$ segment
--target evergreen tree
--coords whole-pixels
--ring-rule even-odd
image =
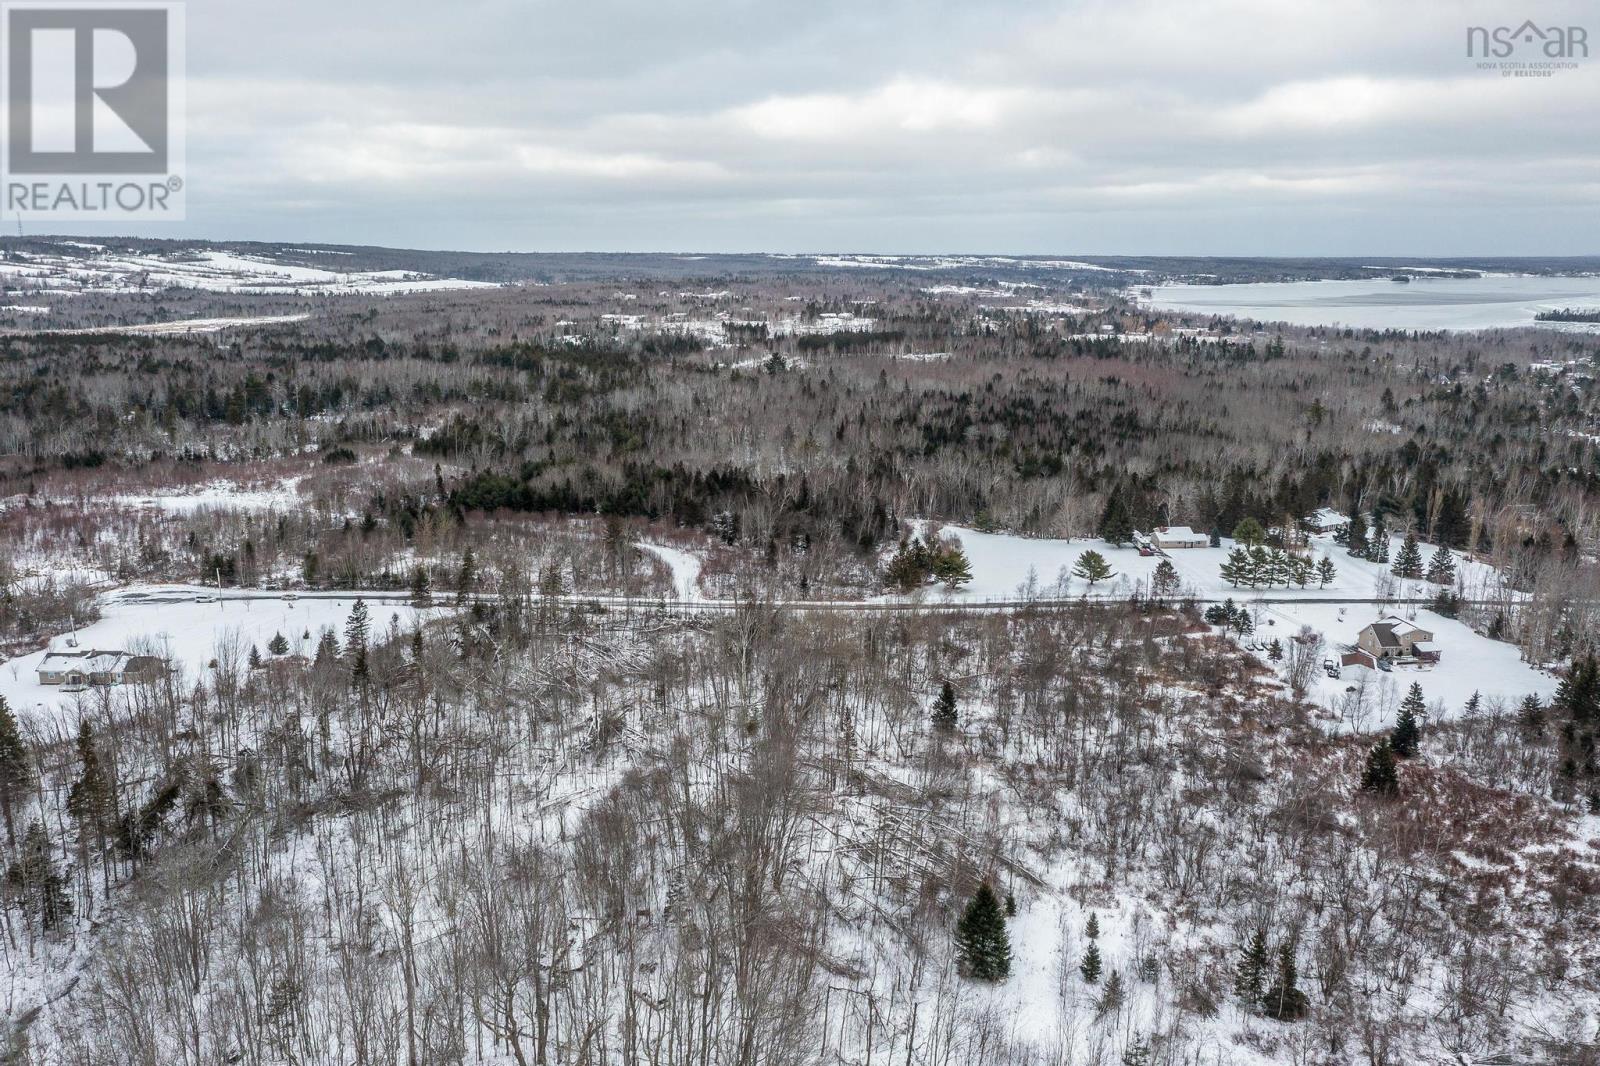
[[[1522,701],[1519,707],[1518,719],[1520,727],[1531,736],[1540,736],[1544,734],[1546,721],[1545,710],[1537,694],[1528,694]]]
[[[1251,635],[1255,629],[1255,625],[1249,611],[1241,609],[1234,614],[1233,626],[1241,638]]]
[[[1102,972],[1102,960],[1097,944],[1092,939],[1079,967],[1082,978],[1088,984],[1094,984],[1098,982]]]
[[[1092,941],[1097,940],[1100,932],[1097,914],[1091,912],[1085,926],[1085,937]]]
[[[1275,663],[1281,661],[1284,657],[1284,650],[1280,640],[1275,637],[1270,642],[1267,649],[1269,660]]]
[[[1310,557],[1301,555],[1294,555],[1289,557],[1290,561],[1290,576],[1295,584],[1301,588],[1305,588],[1315,573],[1316,569]]]
[[[1260,1002],[1265,986],[1265,975],[1269,961],[1267,942],[1264,929],[1258,927],[1247,944],[1242,947],[1235,971],[1234,991],[1239,998],[1252,1009]]]
[[[105,829],[113,822],[115,811],[115,798],[110,781],[101,765],[90,725],[86,720],[80,722],[77,744],[81,775],[70,787],[66,804],[68,812],[78,819],[85,833],[91,832],[103,842]]]
[[[314,657],[315,664],[321,666],[337,660],[342,653],[336,636],[331,628],[324,628],[321,633]]]
[[[1017,907],[1013,892],[1007,891],[1005,898],[1005,913],[1008,918],[1014,917],[1017,912]]]
[[[289,651],[289,644],[286,638],[278,631],[269,642],[267,646],[269,652],[275,656],[281,656],[285,654]]]
[[[1154,596],[1159,599],[1167,598],[1177,594],[1181,585],[1180,577],[1173,563],[1168,559],[1162,558],[1153,571],[1151,588]]]
[[[1375,516],[1369,540],[1366,558],[1370,561],[1380,563],[1388,563],[1390,550],[1388,534],[1381,516]]]
[[[357,598],[347,619],[345,629],[345,647],[351,658],[351,679],[359,684],[368,678],[367,645],[369,630],[368,610],[363,600]]]
[[[1297,972],[1293,942],[1287,942],[1280,946],[1278,972],[1276,980],[1263,996],[1262,1005],[1264,1013],[1278,1021],[1292,1021],[1303,1017],[1309,1008],[1309,999],[1297,986]]]
[[[1252,588],[1264,583],[1270,583],[1276,578],[1273,555],[1264,546],[1256,545],[1247,549],[1249,561],[1249,577],[1248,582]]]
[[[475,556],[469,544],[463,551],[461,563],[458,571],[456,584],[458,599],[464,598],[472,589],[477,579],[477,570]]]
[[[1389,744],[1386,739],[1371,749],[1364,769],[1360,787],[1363,791],[1372,792],[1382,796],[1393,796],[1398,794],[1399,788],[1398,772],[1393,754],[1389,748]]]
[[[6,882],[27,916],[39,919],[41,929],[47,931],[54,929],[71,914],[72,904],[66,890],[66,881],[55,865],[49,840],[41,823],[36,820],[29,823],[20,852],[7,870]]]
[[[1455,566],[1452,554],[1447,547],[1441,545],[1430,558],[1426,573],[1426,578],[1429,582],[1442,585],[1451,585],[1455,579]]]
[[[974,895],[957,925],[955,937],[959,961],[967,973],[977,980],[1000,981],[1010,974],[1011,952],[1005,922],[998,899],[988,884],[982,884]]]
[[[21,736],[16,718],[4,697],[0,697],[0,812],[4,819],[8,846],[15,847],[14,814],[15,808],[25,801],[28,789],[33,779],[26,745]]]
[[[952,729],[956,726],[958,719],[956,693],[951,683],[947,679],[942,685],[939,695],[936,699],[932,716],[933,723],[937,726],[944,729]]]
[[[1407,758],[1417,755],[1421,735],[1420,720],[1427,710],[1420,684],[1414,681],[1401,705],[1396,725],[1390,736],[1389,747],[1396,757]]]
[[[901,544],[892,558],[885,572],[885,585],[907,592],[924,585],[930,575],[927,554],[919,538],[914,537]]]
[[[1399,578],[1416,579],[1423,577],[1423,563],[1418,542],[1414,532],[1408,532],[1395,559],[1392,571]]]
[[[1345,542],[1349,555],[1358,558],[1363,558],[1367,555],[1369,546],[1366,522],[1360,513],[1352,514],[1346,533]]]
[[[1111,1014],[1120,1010],[1124,1002],[1125,996],[1123,981],[1120,971],[1113,969],[1108,975],[1104,990],[1098,1004],[1098,1013],[1102,1015]]]
[[[1337,575],[1337,571],[1331,557],[1323,556],[1317,566],[1317,576],[1319,583],[1319,587],[1324,588],[1333,583]]]
[[[933,576],[951,591],[971,582],[973,576],[968,558],[962,547],[957,542],[940,548],[933,558]]]
[[[1121,1060],[1122,1066],[1150,1066],[1151,1060],[1151,1049],[1149,1040],[1143,1034],[1135,1033],[1134,1038],[1124,1051]]]
[[[1082,553],[1071,571],[1072,575],[1086,580],[1091,587],[1099,581],[1114,577],[1115,573],[1102,555],[1091,549]]]
[[[1237,523],[1232,534],[1232,538],[1239,543],[1248,547],[1254,547],[1262,545],[1265,540],[1265,531],[1259,521],[1252,517],[1247,516]]]
[[[1133,527],[1131,515],[1123,498],[1120,486],[1112,489],[1107,499],[1097,531],[1101,539],[1115,546],[1121,547],[1133,539]]]
[[[248,656],[248,665],[251,670],[258,670],[262,668],[263,662],[259,649],[252,644]]]
[[[414,604],[427,604],[431,599],[431,586],[427,568],[419,564],[413,568],[410,587],[411,599]]]
[[[1237,547],[1231,549],[1227,558],[1220,566],[1220,576],[1234,587],[1244,584],[1254,586],[1253,571],[1249,554],[1245,549]]]

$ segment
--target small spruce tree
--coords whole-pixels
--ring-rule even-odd
[[[14,897],[18,900],[25,915],[38,920],[42,930],[49,931],[60,925],[72,912],[72,902],[67,890],[67,882],[54,863],[50,842],[42,824],[37,819],[28,825],[20,851],[6,871],[6,882]]]
[[[0,812],[3,816],[9,848],[17,846],[13,820],[15,808],[26,801],[27,791],[33,779],[32,770],[29,763],[27,746],[21,735],[16,718],[5,698],[0,696]]]
[[[1103,965],[1100,953],[1096,942],[1091,940],[1079,967],[1081,975],[1085,983],[1093,985],[1097,983],[1101,977]]]
[[[275,656],[281,656],[285,654],[289,651],[289,643],[282,633],[278,631],[269,642],[267,646],[269,652]]]
[[[1423,564],[1418,542],[1414,532],[1408,532],[1394,561],[1392,570],[1395,576],[1408,579],[1416,579],[1423,577]]]
[[[1269,961],[1267,942],[1264,929],[1257,927],[1249,942],[1242,947],[1235,971],[1234,992],[1249,1007],[1254,1008],[1260,1001],[1265,989],[1265,974]]]
[[[1176,595],[1180,588],[1180,577],[1173,563],[1168,559],[1162,559],[1157,565],[1153,573],[1151,588],[1153,595],[1158,598],[1166,598]]]
[[[1262,1002],[1263,1011],[1270,1017],[1280,1021],[1293,1021],[1303,1017],[1309,1008],[1309,999],[1297,986],[1297,972],[1293,942],[1286,942],[1279,948],[1279,962],[1277,978],[1264,995]]]
[[[1528,694],[1521,702],[1519,706],[1518,719],[1520,728],[1531,736],[1542,736],[1545,731],[1546,716],[1544,707],[1537,694]]]
[[[939,694],[936,698],[932,715],[933,724],[942,729],[952,729],[956,726],[958,719],[956,694],[952,684],[947,680],[942,683]]]
[[[989,981],[1003,980],[1010,974],[1011,950],[1000,903],[988,884],[982,884],[973,896],[957,925],[955,937],[958,957],[965,971],[975,979]]]
[[[1333,583],[1337,575],[1337,570],[1330,556],[1323,556],[1317,566],[1317,576],[1320,587],[1324,588]]]
[[[1369,547],[1367,526],[1363,517],[1358,513],[1352,516],[1346,532],[1345,543],[1349,555],[1358,558],[1366,557]]]
[[[1374,746],[1369,753],[1363,773],[1360,787],[1364,791],[1387,797],[1396,796],[1399,790],[1398,772],[1394,756],[1390,749],[1388,741],[1386,740]]]
[[[1396,726],[1391,734],[1389,745],[1395,756],[1409,759],[1417,754],[1421,736],[1420,720],[1427,709],[1420,684],[1413,682],[1407,695],[1401,704]]]
[[[1108,975],[1104,989],[1098,1004],[1098,1013],[1102,1015],[1112,1014],[1120,1010],[1125,1000],[1125,993],[1123,981],[1120,971],[1113,969]]]
[[[1430,558],[1426,572],[1426,579],[1430,582],[1442,585],[1451,585],[1455,579],[1455,566],[1452,554],[1447,547],[1441,545]]]

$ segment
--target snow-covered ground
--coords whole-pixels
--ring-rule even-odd
[[[1167,553],[1181,579],[1184,593],[1209,602],[1230,598],[1251,610],[1258,624],[1249,642],[1266,642],[1275,636],[1285,642],[1305,624],[1321,634],[1326,646],[1322,656],[1337,661],[1345,646],[1354,645],[1362,627],[1396,612],[1435,634],[1442,661],[1434,667],[1400,666],[1390,673],[1347,666],[1337,680],[1318,672],[1308,697],[1325,708],[1342,729],[1367,730],[1393,721],[1395,709],[1413,681],[1420,681],[1430,705],[1440,702],[1439,715],[1457,716],[1472,693],[1514,704],[1530,692],[1548,700],[1558,682],[1554,676],[1523,661],[1516,646],[1478,634],[1466,625],[1409,605],[1309,602],[1330,599],[1428,599],[1438,587],[1421,581],[1398,581],[1386,565],[1352,557],[1329,537],[1312,537],[1313,556],[1331,558],[1338,573],[1330,584],[1252,589],[1232,586],[1221,577],[1220,568],[1235,542],[1224,537],[1219,548],[1174,549]],[[1061,597],[1125,597],[1146,591],[1160,557],[1140,556],[1135,547],[1118,548],[1097,540],[1063,540],[1021,537],[947,525],[937,535],[959,540],[970,561],[974,581],[954,594],[936,586],[917,594],[936,601],[972,602]],[[1452,552],[1461,586],[1474,595],[1505,594],[1497,573],[1488,565]],[[1068,572],[1084,551],[1092,549],[1104,556],[1116,575],[1093,586]],[[1390,558],[1397,556],[1402,538],[1392,535]],[[1430,558],[1434,549],[1424,546],[1424,559]]]
[[[636,546],[661,560],[671,570],[674,592],[678,599],[687,601],[700,600],[704,598],[699,588],[699,578],[702,567],[702,561],[691,552],[659,544],[641,542]]]
[[[1339,679],[1317,671],[1307,698],[1327,708],[1341,729],[1365,731],[1393,725],[1398,704],[1413,682],[1419,683],[1436,719],[1457,718],[1475,691],[1485,701],[1500,700],[1511,713],[1524,695],[1535,694],[1547,702],[1558,686],[1558,678],[1523,661],[1516,646],[1480,635],[1464,624],[1424,609],[1401,607],[1391,611],[1374,605],[1296,604],[1248,604],[1257,625],[1249,641],[1259,643],[1276,637],[1285,643],[1305,625],[1321,633],[1327,646],[1322,656],[1338,663],[1342,645],[1353,644],[1361,627],[1392,613],[1432,633],[1442,657],[1435,666],[1398,665],[1388,672],[1360,667],[1343,667]]]
[[[251,316],[189,319],[166,322],[129,325],[29,331],[75,335],[90,334],[173,335],[217,333],[230,328],[290,324],[305,320],[308,316],[303,314],[272,316]]]
[[[280,632],[288,642],[291,654],[311,655],[324,627],[341,634],[356,597],[300,596],[297,600],[263,599],[231,599],[225,590],[215,603],[203,603],[185,598],[205,594],[205,590],[162,586],[158,593],[134,588],[105,597],[101,619],[76,631],[77,649],[119,650],[160,654],[191,679],[217,660],[230,659],[242,667],[253,645],[267,658],[267,643]],[[88,707],[97,696],[94,688],[77,695],[62,692],[60,687],[38,684],[37,666],[48,650],[72,650],[64,635],[43,649],[0,663],[0,691],[21,718],[39,725],[74,723],[80,697]],[[369,623],[374,641],[382,638],[393,623],[404,630],[428,612],[404,604],[368,601]]]
[[[1065,540],[980,532],[964,526],[940,526],[938,536],[958,539],[972,564],[973,582],[954,593],[932,588],[922,595],[953,601],[1011,600],[1038,597],[1125,597],[1147,590],[1160,556],[1141,556],[1135,546],[1115,547],[1097,539]],[[1297,586],[1251,589],[1232,586],[1220,576],[1220,568],[1235,544],[1230,538],[1222,538],[1220,547],[1173,549],[1167,553],[1181,579],[1184,594],[1202,599],[1243,598],[1266,594],[1276,598],[1385,598],[1402,594],[1428,597],[1437,587],[1421,582],[1400,582],[1391,575],[1389,565],[1353,558],[1329,537],[1316,537],[1311,540],[1313,558],[1331,557],[1337,577],[1323,588],[1314,580],[1303,589]],[[1475,593],[1501,590],[1493,569],[1453,552],[1458,573]],[[1084,551],[1098,551],[1111,566],[1115,576],[1092,586],[1082,579],[1071,577],[1070,570]],[[1392,536],[1390,558],[1396,556],[1402,538]],[[1432,548],[1424,547],[1424,560],[1432,556]],[[919,530],[926,536],[927,523],[920,523]]]
[[[490,283],[438,277],[407,271],[343,271],[281,263],[266,257],[211,250],[158,255],[136,255],[119,253],[97,246],[88,257],[12,252],[0,264],[0,281],[15,291],[96,292],[157,291],[171,287],[244,294],[351,294],[390,295],[447,289],[495,287]]]
[[[109,497],[108,501],[121,506],[142,508],[180,514],[188,514],[205,509],[222,508],[250,511],[262,511],[293,506],[299,499],[296,488],[300,478],[289,478],[269,487],[247,488],[233,482],[219,481],[180,491],[145,494],[126,494]]]

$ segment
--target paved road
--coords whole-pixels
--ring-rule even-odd
[[[1105,606],[1128,603],[1127,597],[1084,597],[1017,599],[945,599],[941,595],[922,599],[852,601],[842,600],[745,600],[563,595],[549,599],[570,606],[672,612],[725,612],[756,605],[808,612],[893,613],[904,612],[973,613],[1014,611],[1022,608],[1055,609],[1084,605]],[[192,586],[147,586],[110,593],[108,598],[125,603],[194,602],[207,595],[224,601],[283,600],[285,592],[228,588],[219,593]],[[1204,605],[1219,604],[1229,599],[1241,604],[1318,604],[1428,607],[1433,597],[1402,597],[1389,599],[1264,593],[1257,595],[1241,589],[1238,595],[1177,601]],[[412,602],[407,590],[317,590],[292,593],[298,599],[362,599],[374,602]],[[1465,600],[1461,603],[1480,606],[1507,606],[1507,600]],[[432,602],[447,608],[458,601],[453,593],[443,593]],[[479,593],[468,598],[474,602],[497,603],[495,594]]]

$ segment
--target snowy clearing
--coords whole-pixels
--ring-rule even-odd
[[[169,658],[173,667],[192,679],[214,660],[228,658],[241,665],[253,645],[266,657],[266,644],[280,632],[289,643],[289,654],[310,656],[324,627],[340,633],[357,597],[301,597],[295,600],[231,599],[226,591],[211,604],[171,597],[212,595],[202,588],[161,587],[158,598],[140,598],[153,590],[133,588],[105,597],[101,619],[76,631],[77,649],[147,651]],[[87,703],[96,699],[96,688],[76,695],[38,682],[37,667],[47,652],[71,650],[68,635],[52,639],[49,646],[0,664],[0,691],[20,716],[39,725],[75,723],[79,699]],[[439,609],[420,609],[404,604],[368,602],[373,637],[380,640],[393,623],[404,630]]]

